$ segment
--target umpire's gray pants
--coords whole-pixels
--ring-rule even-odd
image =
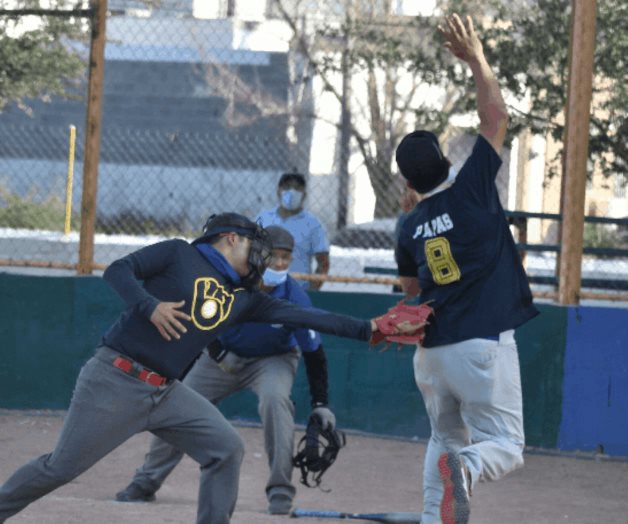
[[[201,472],[197,524],[227,524],[234,509],[237,497],[239,471],[244,451],[243,441],[236,431],[211,403],[178,381],[159,387],[150,386],[112,366],[112,361],[119,353],[102,346],[81,370],[56,448],[53,452],[35,459],[15,472],[0,489],[0,522],[17,513],[32,502],[72,480],[136,433],[147,430],[181,449],[199,463]]]
[[[294,430],[294,406],[290,397],[298,363],[299,354],[296,349],[287,353],[260,358],[242,359],[240,369],[229,373],[225,372],[204,352],[184,380],[184,384],[215,404],[233,393],[245,389],[251,389],[259,398],[258,411],[263,425],[265,445],[270,468],[270,475],[266,487],[267,497],[281,492],[292,498],[296,490],[291,481],[293,467],[292,463]],[[158,438],[153,438],[144,463],[136,472],[133,482],[152,491],[157,491],[166,478],[183,457],[182,451]]]

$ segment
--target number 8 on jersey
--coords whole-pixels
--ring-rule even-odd
[[[424,245],[425,254],[432,277],[435,283],[439,285],[445,285],[460,280],[461,276],[460,270],[452,255],[449,241],[444,237],[436,237],[426,241]]]

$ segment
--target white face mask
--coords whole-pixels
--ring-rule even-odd
[[[301,208],[303,200],[304,195],[303,191],[301,191],[294,189],[280,191],[280,195],[281,205],[285,209],[293,211]]]
[[[272,268],[268,267],[265,271],[262,278],[265,286],[271,287],[275,287],[281,284],[286,281],[288,273],[288,269],[281,271],[273,270]]]

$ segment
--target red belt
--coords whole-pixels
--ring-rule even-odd
[[[123,357],[116,357],[113,362],[113,365],[124,372],[148,384],[156,387],[166,385],[170,380],[150,370],[142,367],[137,363]]]

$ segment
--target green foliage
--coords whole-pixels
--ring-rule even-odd
[[[0,111],[9,102],[14,101],[19,103],[28,98],[44,98],[50,95],[68,96],[72,87],[82,76],[86,66],[84,58],[71,48],[69,43],[86,39],[86,26],[84,21],[77,19],[45,16],[39,17],[22,17],[4,15],[0,17]],[[45,2],[38,0],[22,0],[9,2],[0,0],[0,7],[14,10],[30,8],[70,9],[75,6],[68,0]]]
[[[65,220],[65,207],[60,198],[54,195],[41,199],[37,199],[33,195],[21,196],[11,193],[4,189],[0,188],[0,227],[59,231],[63,231]],[[71,226],[73,230],[77,230],[79,223],[79,217],[75,213],[71,218]]]
[[[442,12],[457,12],[464,16],[470,14],[483,41],[487,59],[498,75],[503,88],[519,100],[527,98],[530,102],[530,109],[524,113],[511,108],[510,140],[525,128],[542,135],[549,133],[560,143],[564,137],[563,119],[567,93],[571,0],[536,0],[532,2],[520,0],[440,0],[437,5]],[[447,100],[425,100],[414,106],[417,127],[428,126],[437,133],[444,130],[452,116],[475,112],[475,94],[468,70],[442,48],[441,39],[436,29],[440,19],[433,17],[417,17],[410,22],[405,19],[384,16],[387,2],[361,2],[379,8],[359,11],[356,7],[340,27],[322,30],[321,34],[326,38],[349,43],[351,71],[379,68],[389,72],[396,67],[411,71],[417,82],[448,89]],[[590,125],[589,158],[608,176],[618,173],[626,175],[628,159],[626,108],[628,104],[625,77],[628,48],[628,3],[624,0],[605,0],[598,2],[596,27],[597,33],[594,63],[593,108]],[[402,96],[396,92],[395,100],[403,107]],[[387,101],[382,97],[379,101],[383,109]],[[322,63],[322,73],[331,64]],[[399,116],[390,113],[391,121]]]
[[[26,229],[54,231],[63,231],[65,220],[65,205],[57,195],[52,195],[42,198],[38,198],[31,194],[24,196],[20,196],[0,187],[0,227]],[[95,228],[97,233],[112,234],[179,236],[192,237],[197,233],[189,225],[186,218],[182,215],[172,218],[159,218],[142,214],[135,211],[122,212],[113,216],[103,218],[97,217]],[[80,213],[74,212],[71,218],[71,230],[76,231],[80,230]]]
[[[538,0],[516,10],[504,3],[494,16],[482,21],[482,33],[488,60],[498,72],[501,85],[520,99],[528,94],[531,105],[529,111],[524,113],[512,111],[511,132],[516,135],[522,128],[529,128],[535,133],[544,134],[548,132],[558,141],[562,141],[564,132],[562,117],[567,100],[569,41],[571,12],[571,0]],[[605,0],[598,3],[596,26],[597,33],[594,61],[593,98],[591,114],[589,154],[591,161],[599,165],[606,176],[627,172],[628,154],[625,137],[628,130],[626,119],[627,96],[625,77],[628,48],[628,4],[623,0]]]
[[[584,247],[599,248],[622,248],[628,246],[628,238],[623,238],[621,230],[609,226],[604,224],[592,223],[585,223],[584,228],[583,243]]]
[[[407,130],[404,123],[410,110],[415,116],[414,128],[428,128],[439,134],[451,126],[451,117],[475,113],[475,89],[468,69],[444,49],[436,26],[443,21],[440,17],[395,17],[392,0],[341,0],[333,19],[319,30],[308,55],[317,74],[328,78],[341,72],[341,55],[344,50],[350,75],[372,73],[378,84],[377,89],[369,89],[367,107],[352,107],[355,120],[368,118],[370,131],[352,129],[368,170],[377,197],[376,216],[389,215],[395,204],[389,203],[379,210],[381,200],[389,195],[391,152]],[[483,41],[488,61],[496,72],[505,91],[519,100],[530,100],[529,110],[522,112],[512,107],[508,142],[524,128],[541,135],[550,134],[560,143],[564,132],[563,121],[567,87],[571,0],[438,0],[438,10],[443,13],[457,12],[463,16],[470,14]],[[624,0],[606,0],[598,2],[597,33],[593,108],[590,127],[590,160],[607,175],[626,172],[628,155],[625,137],[628,131],[625,116],[628,99],[624,78],[628,53],[628,3]],[[446,95],[416,100],[415,91],[401,88],[400,78],[407,71],[412,72],[414,84],[441,88]]]

